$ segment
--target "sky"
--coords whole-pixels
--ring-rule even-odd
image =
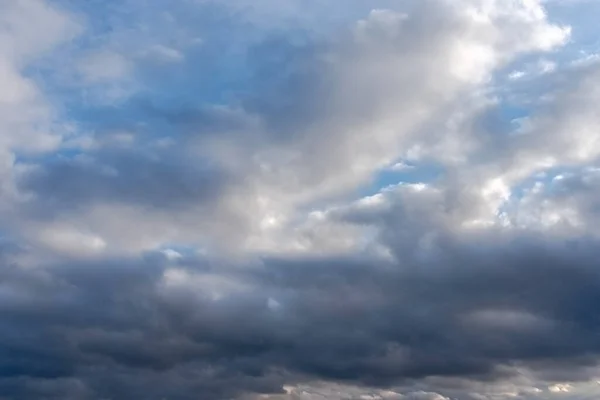
[[[600,53],[599,0],[0,0],[0,400],[586,400],[600,397]]]

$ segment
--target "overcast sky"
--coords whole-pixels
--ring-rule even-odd
[[[0,0],[0,400],[590,400],[600,398],[600,1],[591,0]]]

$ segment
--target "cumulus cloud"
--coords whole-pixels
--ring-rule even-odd
[[[0,399],[266,399],[429,400],[578,399],[598,397],[599,323],[595,310],[600,299],[598,208],[598,63],[581,41],[590,24],[555,1],[512,0],[347,1],[340,10],[318,1],[172,1],[168,8],[138,0],[101,4],[21,0],[0,4],[0,154],[3,158],[0,174],[0,309]]]
[[[76,19],[54,8],[42,1],[26,0],[3,3],[0,7],[0,23],[2,27],[0,34],[0,82],[3,88],[0,98],[0,128],[3,132],[0,147],[4,161],[3,170],[6,170],[11,154],[16,151],[42,151],[51,150],[57,147],[64,133],[54,129],[54,110],[26,70],[35,59],[42,57],[61,44],[71,39],[79,33],[80,27]]]

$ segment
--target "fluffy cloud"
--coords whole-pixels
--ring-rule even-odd
[[[3,89],[0,95],[0,128],[3,132],[0,147],[4,161],[2,169],[9,168],[10,158],[15,151],[43,151],[57,148],[64,133],[59,131],[53,126],[55,122],[53,108],[46,100],[31,75],[25,71],[34,60],[45,55],[57,46],[74,37],[80,30],[78,23],[72,18],[51,7],[44,2],[32,0],[5,2],[0,7],[0,23],[2,27],[0,34],[0,83]]]

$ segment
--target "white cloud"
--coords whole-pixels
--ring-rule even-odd
[[[46,55],[54,48],[68,41],[81,32],[81,26],[74,17],[53,7],[45,1],[39,0],[4,1],[0,5],[0,83],[2,89],[0,96],[0,156],[5,160],[0,167],[0,173],[2,184],[2,202],[7,200],[15,194],[12,185],[12,176],[13,163],[16,157],[15,153],[36,153],[54,150],[58,148],[64,134],[63,127],[57,120],[54,108],[48,101],[32,76],[26,70],[33,62]]]
[[[76,19],[60,10],[55,8],[45,0],[18,0],[0,3],[0,22],[3,27],[0,37],[0,50],[3,59],[14,63],[17,68],[48,51],[53,49],[57,44],[73,38],[81,32],[82,28]]]
[[[180,51],[171,47],[166,46],[157,44],[142,52],[141,56],[150,60],[161,63],[178,63],[183,61],[185,57]]]
[[[100,50],[89,54],[81,60],[78,67],[85,80],[90,83],[123,79],[129,75],[132,67],[130,61],[122,55],[112,51],[106,50]]]
[[[61,43],[70,39],[80,32],[80,27],[76,21],[68,15],[53,8],[44,1],[38,0],[22,0],[18,1],[3,2],[0,6],[0,25],[4,28],[0,32],[0,83],[3,89],[0,95],[0,129],[3,133],[0,142],[0,150],[5,156],[16,149],[38,151],[50,150],[57,147],[60,141],[60,133],[53,131],[53,111],[33,79],[25,74],[24,70],[28,64]]]
[[[472,139],[457,127],[456,136],[444,125],[451,113],[469,122],[471,115],[463,106],[465,98],[471,98],[474,109],[487,101],[470,91],[487,83],[493,72],[523,52],[548,51],[564,44],[569,35],[569,29],[549,23],[539,2],[459,2],[433,1],[426,5],[419,4],[408,13],[377,9],[356,25],[353,36],[323,56],[321,76],[332,85],[322,94],[312,81],[305,82],[314,98],[324,98],[328,112],[305,126],[287,126],[295,132],[290,141],[277,146],[269,142],[254,142],[242,149],[235,149],[243,139],[233,141],[227,136],[218,146],[207,147],[203,142],[199,147],[217,158],[237,159],[243,174],[250,174],[252,185],[242,197],[252,197],[254,192],[270,199],[269,213],[288,215],[297,206],[355,187],[367,181],[375,171],[388,165],[409,149],[421,144],[428,151],[438,148],[435,155],[464,157],[465,150],[470,148]],[[268,129],[270,115],[252,114],[246,118],[260,123],[248,125],[247,133]],[[287,133],[266,131],[265,137]],[[266,217],[253,209],[252,213],[262,220]],[[247,168],[258,159],[260,163],[251,169]]]
[[[397,162],[389,167],[389,170],[393,171],[398,172],[409,170],[414,168],[413,166],[406,164],[402,162]]]
[[[570,384],[554,384],[548,388],[550,392],[555,393],[568,393],[571,391],[572,387]]]
[[[38,233],[40,239],[40,243],[46,247],[49,251],[63,255],[72,256],[78,256],[82,257],[101,254],[106,246],[106,242],[101,237],[87,232],[83,232],[68,226],[57,226],[53,227],[48,227]]]

